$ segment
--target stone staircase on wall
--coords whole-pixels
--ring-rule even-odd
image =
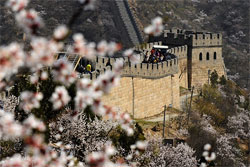
[[[128,0],[124,0],[125,5],[129,15],[132,23],[134,27],[140,42],[141,43],[143,43],[144,40],[143,35],[141,30],[144,30],[143,27],[138,26],[141,24],[139,24],[137,15],[133,12],[132,5]]]
[[[134,44],[132,45],[137,45],[141,43],[142,42],[139,35],[137,34],[139,33],[135,31],[137,31],[135,25],[131,19],[132,19],[131,16],[131,12],[129,10],[128,5],[127,7],[124,0],[115,0],[115,1],[120,13],[120,15],[125,25],[127,31],[132,43]]]

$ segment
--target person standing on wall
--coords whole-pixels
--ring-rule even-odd
[[[89,62],[86,67],[87,73],[90,74],[91,74],[91,64]]]

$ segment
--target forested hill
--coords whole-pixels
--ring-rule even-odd
[[[132,45],[129,40],[124,24],[121,19],[115,1],[105,0],[96,1],[96,10],[92,11],[84,11],[81,15],[77,20],[73,27],[73,33],[79,32],[83,33],[87,40],[97,42],[104,39],[111,41],[121,42],[124,47],[131,47]],[[42,29],[40,33],[44,36],[48,36],[52,34],[54,28],[61,24],[67,24],[74,12],[76,12],[79,7],[79,5],[76,0],[31,0],[28,8],[32,8],[36,9],[44,20],[46,26]],[[23,35],[22,30],[17,27],[13,14],[4,5],[6,1],[0,1],[0,44],[7,44],[16,40],[21,42]]]

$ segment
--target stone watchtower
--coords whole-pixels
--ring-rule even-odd
[[[187,75],[188,88],[191,88],[193,86],[200,87],[204,84],[209,82],[209,75],[212,71],[216,70],[219,76],[226,75],[224,62],[222,55],[222,35],[218,33],[202,32],[187,31],[178,29],[172,29],[170,30],[165,30],[161,36],[157,37],[150,37],[149,42],[163,41],[162,42],[163,45],[168,45],[171,49],[180,46],[187,45],[186,66],[187,71],[186,75]]]

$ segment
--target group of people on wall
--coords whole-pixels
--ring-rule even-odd
[[[91,74],[93,70],[94,72],[94,69],[95,71],[94,66],[93,62],[90,61],[83,58],[82,58],[78,65],[76,70],[81,73],[84,74]]]
[[[154,47],[151,51],[147,51],[144,55],[144,58],[142,63],[157,63],[165,61],[170,60],[176,57],[176,56],[170,53],[166,52],[166,50],[154,49]]]

